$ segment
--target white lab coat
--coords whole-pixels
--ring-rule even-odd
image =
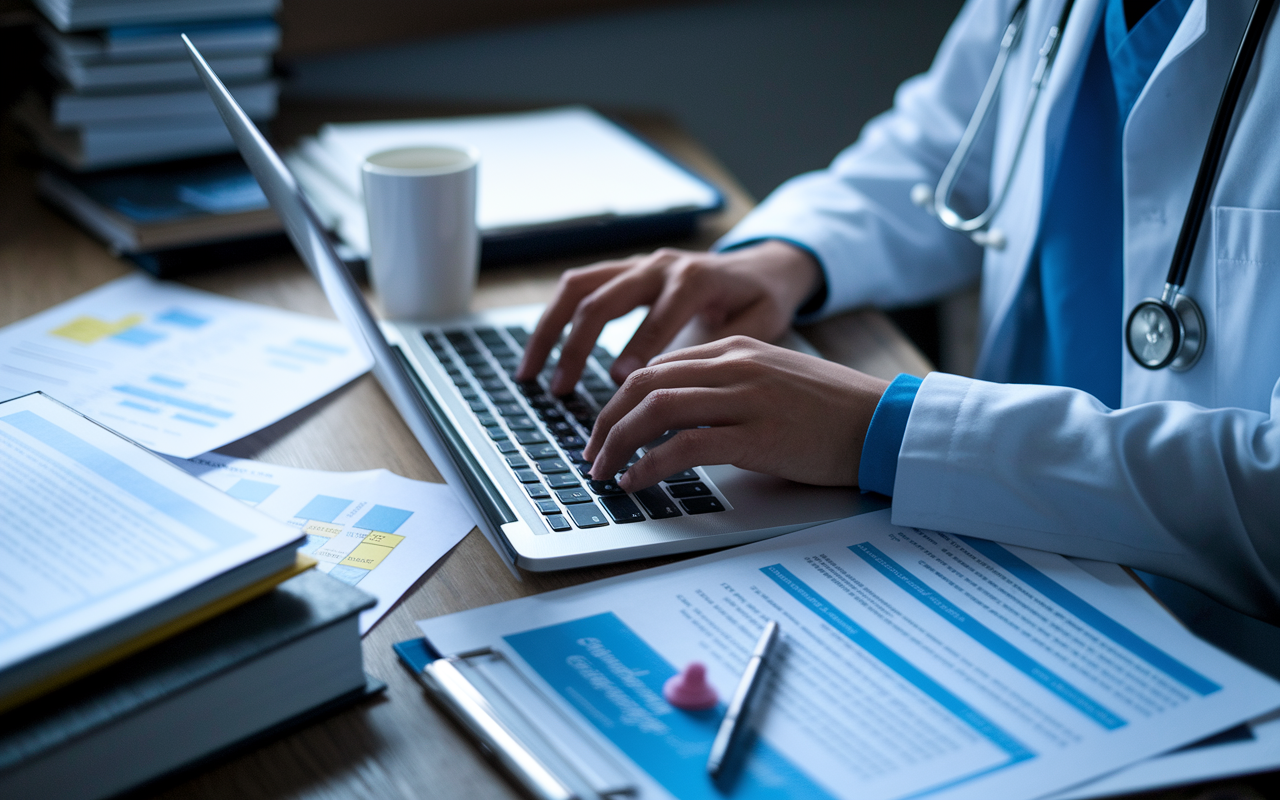
[[[1195,585],[1229,605],[1257,616],[1280,619],[1280,331],[1280,37],[1274,19],[1251,71],[1185,289],[1203,309],[1209,334],[1205,354],[1190,372],[1148,371],[1135,364],[1117,338],[1114,356],[1123,362],[1123,408],[1112,412],[1084,392],[1062,388],[1006,384],[1017,335],[1017,310],[1040,219],[1046,175],[1056,162],[1104,0],[1078,0],[996,227],[1009,237],[1006,249],[983,251],[910,203],[910,188],[919,181],[934,186],[976,104],[1016,0],[970,0],[950,30],[929,72],[902,85],[891,111],[876,118],[827,171],[800,176],[781,187],[721,242],[722,247],[765,237],[791,239],[819,255],[830,287],[823,315],[866,304],[891,305],[923,301],[982,278],[980,380],[935,373],[926,378],[915,400],[898,460],[893,506],[894,523],[962,533],[1073,555],[1125,563]],[[1195,0],[1127,120],[1123,136],[1124,224],[1124,313],[1161,290],[1218,100],[1254,0]],[[1061,0],[1031,1],[1023,42],[1011,58],[995,127],[980,141],[957,193],[966,208],[982,208],[991,186],[1007,175],[1039,44],[1060,12]]]

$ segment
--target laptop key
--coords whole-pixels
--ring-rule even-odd
[[[705,496],[711,496],[711,491],[706,485],[700,482],[692,483],[679,483],[668,486],[668,489],[675,498],[680,499]]]
[[[565,506],[581,503],[591,502],[593,498],[590,494],[583,489],[579,487],[578,488],[566,489],[556,491],[556,496]]]
[[[524,458],[519,455],[509,455],[505,458],[507,465],[514,469],[527,469],[529,465]]]
[[[536,484],[530,484],[525,486],[525,489],[530,498],[537,500],[550,498],[550,492],[540,483]]]
[[[468,400],[468,404],[472,412],[477,414],[485,412],[489,409],[487,405],[484,401],[477,399]]]
[[[515,431],[514,435],[517,442],[522,445],[529,445],[538,444],[546,442],[546,438],[540,430],[523,430]]]
[[[681,503],[689,514],[698,514],[724,511],[725,509],[717,497],[712,496],[707,497],[696,497],[681,501]]]
[[[625,495],[602,497],[600,503],[614,522],[622,524],[642,521],[646,518],[633,501]]]
[[[478,413],[475,415],[480,424],[486,428],[495,426],[499,424],[497,419],[494,415],[487,413]]]
[[[555,457],[559,456],[559,452],[553,445],[547,444],[533,445],[525,450],[527,454],[532,459],[538,459]]]
[[[496,441],[495,444],[499,451],[504,454],[509,454],[518,452],[518,446],[513,442],[506,438],[504,438],[500,441]]]
[[[508,334],[522,347],[526,345],[530,335],[528,331],[522,327],[516,326],[511,326],[506,329]]]
[[[537,473],[531,469],[516,469],[515,474],[518,480],[522,483],[530,484],[535,483],[539,483],[540,479]]]
[[[591,491],[599,495],[622,495],[626,493],[618,487],[615,481],[611,480],[599,481],[601,480],[588,480],[588,485]]]
[[[558,514],[546,516],[547,524],[555,531],[560,532],[570,530],[571,526],[564,516]]]
[[[558,504],[554,501],[549,499],[545,499],[541,500],[537,500],[535,504],[540,512],[543,514],[559,514],[560,512]]]
[[[485,428],[491,440],[498,442],[506,439],[506,432],[501,426],[493,426]]]
[[[675,483],[701,480],[698,474],[693,469],[687,469],[663,479],[667,483]]]
[[[502,390],[500,391],[489,391],[487,393],[493,403],[500,404],[515,403],[515,397],[508,391]]]
[[[482,382],[495,380],[498,379],[498,373],[491,367],[485,365],[480,367],[472,368],[471,372],[474,377]]]
[[[578,479],[575,475],[564,473],[566,474],[556,474],[547,476],[547,483],[552,489],[573,488],[577,488],[580,486]]]
[[[676,503],[659,488],[655,486],[635,492],[635,496],[653,519],[664,519],[681,516],[682,513]]]
[[[506,418],[506,422],[509,428],[514,431],[523,430],[531,430],[537,427],[536,423],[527,416],[512,416]]]
[[[511,416],[524,415],[524,409],[520,404],[512,402],[496,404],[496,409],[501,416]]]
[[[608,520],[594,503],[568,505],[567,510],[574,523],[580,528],[588,528],[604,526],[608,524]]]
[[[571,451],[580,451],[584,448],[586,443],[581,437],[575,434],[558,436],[557,440],[564,449]]]
[[[559,458],[551,458],[537,461],[537,468],[539,472],[546,475],[566,473],[570,471],[569,467],[564,461]]]

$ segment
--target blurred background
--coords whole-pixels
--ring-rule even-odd
[[[278,104],[348,101],[453,105],[480,109],[585,103],[604,111],[651,111],[670,117],[721,160],[757,200],[792,175],[822,167],[854,139],[865,122],[891,105],[895,88],[904,79],[926,69],[961,0],[730,0],[723,2],[674,2],[670,0],[436,0],[430,4],[395,0],[233,0],[206,21],[210,47],[218,35],[227,43],[226,64],[242,64],[245,97],[255,90],[260,101],[259,123],[269,125]],[[57,171],[128,166],[200,154],[173,150],[185,137],[209,153],[219,123],[154,116],[174,106],[180,84],[157,90],[156,54],[125,48],[137,33],[125,20],[58,17],[101,5],[54,0],[0,0],[0,53],[4,103],[15,106],[45,157],[56,163],[53,178],[92,194],[92,188]],[[934,361],[950,371],[967,372],[972,359],[972,295],[949,305],[896,311],[894,317]],[[103,95],[119,98],[122,93],[137,94],[131,115],[149,101],[146,119],[77,122],[57,108],[96,114]],[[177,0],[148,25],[189,24],[200,0]],[[160,148],[149,155],[138,150],[121,161],[110,150],[99,164],[83,160],[100,143],[146,148],[149,135]],[[152,60],[150,83],[112,84],[139,58]],[[279,23],[273,39],[264,28],[242,27],[255,18]],[[44,104],[21,101],[27,85],[37,85]],[[71,125],[84,141],[72,140],[59,126]],[[117,136],[124,124],[134,135]]]

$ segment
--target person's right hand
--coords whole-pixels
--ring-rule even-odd
[[[653,253],[566,271],[561,277],[557,291],[527,343],[516,380],[527,381],[536,378],[566,325],[572,323],[572,330],[562,345],[559,363],[548,388],[554,395],[570,394],[604,325],[639,306],[650,305],[650,312],[614,363],[610,375],[620,386],[629,374],[660,353],[693,318],[699,318],[705,334],[714,339],[740,334],[771,342],[785,331],[798,307],[814,292],[823,276],[817,262],[807,251],[781,241],[769,240],[755,245],[723,253],[708,253],[663,249]]]

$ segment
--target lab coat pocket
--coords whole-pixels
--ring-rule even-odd
[[[1214,216],[1214,244],[1216,312],[1209,324],[1210,332],[1207,344],[1215,366],[1215,398],[1217,406],[1238,407],[1264,411],[1269,409],[1271,392],[1280,374],[1280,253],[1280,210],[1217,207]]]

